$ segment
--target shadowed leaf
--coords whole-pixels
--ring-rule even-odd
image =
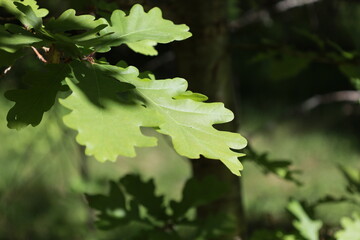
[[[4,96],[10,100],[15,102],[15,104],[9,111],[7,118],[9,128],[18,129],[22,128],[30,124],[33,126],[37,126],[40,122],[44,113],[50,109],[54,105],[57,93],[61,90],[62,86],[61,81],[65,79],[68,75],[70,70],[67,65],[59,64],[50,64],[40,70],[31,72],[25,75],[24,78],[25,83],[29,85],[29,89],[20,89],[7,91]]]

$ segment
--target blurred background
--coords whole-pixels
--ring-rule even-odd
[[[240,133],[248,139],[252,151],[244,161],[242,180],[244,203],[249,229],[290,227],[289,214],[284,209],[290,197],[313,202],[326,195],[337,197],[346,195],[346,180],[338,169],[339,164],[360,170],[360,120],[359,93],[356,88],[360,86],[359,56],[360,38],[360,1],[349,0],[227,0],[226,5],[227,44],[226,49],[232,69],[230,78],[231,94]],[[2,96],[5,91],[19,85],[22,73],[20,65],[17,70],[0,79],[0,197],[0,239],[119,239],[119,233],[97,231],[91,225],[91,214],[82,193],[106,193],[108,189],[107,180],[115,180],[128,173],[138,173],[145,179],[155,178],[158,194],[165,194],[167,200],[180,199],[183,185],[193,174],[190,162],[176,154],[167,140],[163,138],[157,148],[138,149],[138,156],[133,159],[121,158],[115,163],[99,163],[93,158],[84,156],[82,147],[74,143],[75,132],[65,127],[61,119],[68,111],[58,105],[46,114],[41,124],[37,128],[29,127],[20,131],[9,130],[6,126],[6,114],[13,104]],[[103,56],[113,63],[123,60],[144,70],[150,70],[160,78],[183,76],[178,53],[182,46],[175,43],[158,47],[159,55],[155,57],[140,56],[123,47],[117,48]],[[38,5],[48,8],[52,16],[57,16],[66,9],[73,8],[80,13],[92,13],[99,9],[112,10],[119,6],[125,9],[133,3],[142,3],[150,7],[149,1],[100,1],[40,0]],[[299,170],[294,176],[301,185],[283,179],[275,174],[266,174],[251,156],[265,154],[268,159],[291,161],[291,170]],[[350,215],[360,208],[349,203],[333,204],[329,203],[316,208],[315,216],[330,226],[338,224],[341,217]],[[181,5],[182,1],[159,1],[159,5]],[[164,16],[172,17],[171,7],[165,7]],[[173,18],[176,22],[181,23],[182,18]]]

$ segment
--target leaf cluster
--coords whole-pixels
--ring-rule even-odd
[[[135,147],[148,147],[157,145],[157,139],[144,135],[141,129],[145,127],[153,128],[162,134],[170,136],[175,149],[180,155],[190,158],[198,158],[202,155],[208,158],[221,160],[234,174],[239,175],[242,166],[238,159],[242,154],[232,150],[240,150],[246,146],[246,141],[240,134],[216,130],[213,125],[229,122],[234,118],[233,113],[221,103],[206,103],[206,96],[187,90],[187,81],[180,78],[158,80],[152,75],[141,74],[136,68],[120,62],[116,65],[110,65],[104,60],[96,60],[96,53],[108,52],[113,48],[124,44],[136,52],[147,55],[157,55],[156,45],[182,40],[192,36],[185,24],[178,25],[169,20],[163,19],[161,10],[157,7],[145,12],[142,6],[137,4],[132,7],[129,13],[119,10],[114,10],[109,18],[97,17],[90,15],[77,15],[74,9],[67,10],[57,17],[44,18],[49,12],[45,9],[40,8],[34,0],[0,0],[0,6],[16,17],[22,25],[10,24],[0,25],[0,65],[17,67],[14,63],[31,49],[41,65],[35,70],[30,70],[22,79],[27,88],[8,91],[5,96],[15,103],[7,115],[8,127],[15,129],[20,129],[28,125],[36,126],[40,123],[43,116],[57,101],[58,93],[63,91],[68,97],[60,100],[61,104],[71,111],[64,119],[66,125],[78,131],[76,140],[86,147],[86,154],[94,157],[101,161],[115,161],[119,155],[132,157],[136,155]]]
[[[156,188],[153,180],[145,181],[141,179],[138,175],[127,175],[118,181],[110,183],[110,191],[108,195],[85,195],[91,207],[96,210],[96,225],[101,229],[106,230],[133,225],[137,223],[138,228],[135,235],[129,239],[211,239],[223,235],[233,227],[232,223],[229,218],[220,213],[210,216],[206,219],[199,220],[191,214],[192,210],[216,200],[228,191],[214,178],[209,177],[199,181],[192,178],[184,185],[182,201],[177,201],[171,200],[169,204],[165,204],[165,197],[156,195]],[[208,191],[208,186],[212,187],[211,191]]]

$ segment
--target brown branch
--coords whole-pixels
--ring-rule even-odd
[[[31,47],[33,51],[34,51],[37,56],[39,60],[45,63],[47,63],[47,61],[39,52],[36,48],[32,46],[33,47]]]
[[[360,91],[350,90],[346,91],[339,91],[326,94],[322,95],[316,95],[310,98],[301,104],[300,107],[301,112],[305,112],[310,111],[316,108],[321,105],[326,104],[337,102],[355,102],[353,103],[359,102],[360,98]]]

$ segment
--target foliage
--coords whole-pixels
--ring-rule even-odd
[[[127,239],[192,239],[211,239],[215,237],[223,235],[233,227],[232,223],[227,216],[221,213],[213,215],[202,221],[191,216],[191,209],[205,205],[217,199],[227,192],[215,178],[209,177],[199,181],[191,178],[184,186],[182,200],[179,202],[172,200],[168,206],[165,204],[164,197],[155,195],[155,185],[153,180],[143,181],[138,175],[127,175],[118,181],[110,183],[110,191],[107,196],[101,195],[85,195],[91,207],[97,210],[96,225],[102,229],[111,229],[122,226],[129,227],[136,223],[139,227],[134,236],[130,237],[128,235]],[[212,191],[205,190],[207,186],[212,186]]]
[[[307,240],[316,240],[320,239],[319,237],[320,233],[320,229],[322,225],[322,222],[318,220],[311,220],[306,213],[302,207],[299,202],[293,200],[289,203],[288,208],[290,212],[296,216],[298,220],[293,222],[294,227],[298,230],[302,237]],[[358,240],[360,236],[360,218],[358,214],[354,212],[353,219],[347,217],[341,218],[341,224],[343,229],[336,232],[335,235],[335,240]]]
[[[337,240],[359,240],[360,238],[360,217],[358,214],[354,214],[353,217],[353,219],[345,217],[341,220],[341,224],[343,228],[343,230],[339,230],[335,235]]]
[[[288,209],[291,213],[295,215],[298,220],[295,220],[293,223],[294,227],[298,230],[303,237],[308,240],[319,240],[319,231],[322,225],[322,222],[320,221],[313,220],[309,218],[299,203],[299,202],[295,201],[291,201],[288,205]]]
[[[339,169],[343,175],[347,182],[347,186],[346,187],[347,191],[351,194],[358,194],[356,195],[360,196],[360,170],[358,169],[347,167],[341,165],[340,164]]]
[[[357,188],[359,184],[358,182],[359,174],[359,170],[351,169],[340,166],[339,169],[343,174],[348,184],[347,189],[352,196],[350,197],[334,198],[330,196],[327,196],[319,200],[312,205],[305,204],[304,208],[301,203],[295,200],[291,200],[288,205],[287,209],[298,219],[293,222],[294,226],[299,232],[302,237],[307,240],[320,240],[320,230],[323,224],[321,220],[313,220],[308,216],[307,212],[313,212],[314,208],[322,204],[327,203],[335,203],[348,202],[357,206],[360,203],[353,199],[360,196],[360,192]],[[354,211],[353,215],[353,219],[347,217],[341,218],[341,225],[343,229],[336,232],[334,236],[336,240],[343,240],[347,239],[351,240],[355,240],[359,239],[360,233],[360,218],[357,212]]]
[[[150,239],[211,239],[222,236],[232,229],[235,223],[230,217],[220,213],[215,213],[207,218],[201,220],[195,215],[193,210],[209,203],[215,201],[228,191],[213,177],[208,177],[200,181],[192,177],[185,185],[182,194],[181,202],[172,200],[167,204],[165,200],[165,196],[156,194],[156,188],[153,180],[144,181],[137,175],[127,175],[118,181],[110,183],[110,191],[107,196],[101,195],[86,195],[88,201],[91,207],[96,210],[96,225],[101,229],[107,230],[121,227],[123,232],[136,226],[133,234],[126,237],[126,239],[142,239],[146,237]],[[288,204],[287,210],[295,217],[293,225],[297,231],[289,233],[278,230],[257,230],[251,236],[250,240],[317,240],[324,238],[320,235],[323,225],[322,221],[311,219],[308,214],[308,207],[304,206],[299,202],[295,200],[291,200]],[[343,229],[336,232],[334,239],[339,240],[347,239],[352,240],[357,240],[359,235],[359,216],[354,212],[354,220],[346,217],[341,220],[341,224]],[[316,206],[325,203],[329,203],[324,201],[318,201]],[[207,190],[207,186],[211,186],[212,191]],[[350,199],[344,199],[341,201],[347,201]]]
[[[134,5],[128,14],[119,10],[114,10],[109,20],[102,18],[97,19],[91,15],[83,15],[77,16],[75,10],[69,9],[56,18],[42,19],[49,12],[45,9],[40,9],[34,0],[19,1],[1,0],[0,5],[21,21],[25,28],[12,24],[0,25],[0,49],[7,53],[0,56],[0,65],[17,67],[14,61],[19,54],[23,55],[30,46],[41,62],[38,70],[29,72],[24,78],[24,82],[29,88],[12,90],[4,94],[8,99],[15,102],[15,106],[8,113],[8,127],[16,129],[29,125],[35,126],[39,124],[44,113],[54,105],[59,91],[68,93],[68,97],[59,101],[72,112],[63,119],[68,126],[78,131],[77,141],[86,147],[85,154],[94,156],[100,161],[110,160],[115,161],[118,155],[135,157],[135,147],[147,147],[156,145],[156,139],[143,134],[140,128],[147,127],[155,128],[159,132],[171,137],[175,150],[181,155],[191,158],[198,158],[202,155],[207,158],[220,160],[236,175],[240,175],[242,166],[238,159],[242,154],[232,150],[240,150],[246,146],[246,140],[239,134],[216,130],[212,125],[230,122],[234,118],[233,113],[224,107],[222,103],[206,103],[203,95],[187,91],[187,82],[181,78],[158,80],[152,76],[140,77],[139,71],[134,67],[125,66],[123,62],[116,66],[94,59],[95,53],[109,51],[114,47],[125,44],[135,51],[147,55],[156,55],[154,46],[159,43],[167,43],[177,40],[183,40],[191,36],[186,25],[177,25],[170,21],[163,19],[160,9],[154,8],[146,13],[141,5]]]

